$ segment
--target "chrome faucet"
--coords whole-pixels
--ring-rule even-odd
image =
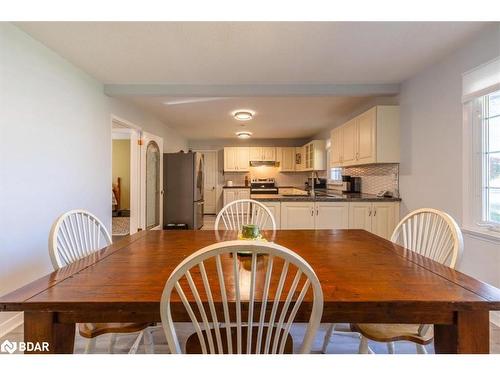
[[[315,197],[315,188],[314,190],[315,183],[319,183],[320,182],[318,172],[316,171],[312,171],[311,174],[311,180],[312,184],[310,188],[310,195],[311,197]]]

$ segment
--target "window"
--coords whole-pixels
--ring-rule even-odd
[[[487,224],[498,225],[500,228],[500,90],[484,96],[480,99],[479,103],[481,111],[480,117],[481,121],[482,139],[482,203],[482,220]]]
[[[463,208],[462,229],[471,235],[478,236],[496,243],[500,242],[500,56],[464,73],[462,79],[463,119],[463,142],[462,146],[463,154]]]

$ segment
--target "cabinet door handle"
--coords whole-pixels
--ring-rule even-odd
[[[311,216],[314,216],[314,209],[311,209]]]
[[[376,212],[377,212],[375,207],[374,209],[374,215],[372,216],[376,216]]]
[[[319,216],[319,209],[316,209],[316,216]]]
[[[372,212],[371,207],[369,210],[369,216],[371,216]]]

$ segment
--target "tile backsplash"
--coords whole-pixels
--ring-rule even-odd
[[[394,196],[399,197],[399,164],[375,164],[373,165],[367,165],[342,168],[342,175],[349,175],[355,177],[361,177],[361,187],[362,193],[369,194],[376,194],[382,190],[387,190],[393,193]],[[303,187],[308,177],[311,177],[311,172],[300,172],[280,173],[279,168],[262,166],[260,167],[250,167],[250,173],[234,173],[228,172],[224,173],[224,184],[229,180],[233,181],[233,185],[244,185],[245,176],[248,176],[249,180],[253,178],[274,178],[278,186],[288,186]],[[326,171],[320,171],[317,176],[321,178],[326,178]]]
[[[224,182],[231,180],[234,185],[244,185],[245,177],[247,175],[249,179],[256,178],[274,178],[278,186],[287,186],[304,187],[305,183],[310,176],[310,172],[300,172],[280,173],[279,168],[264,166],[258,167],[250,167],[250,173],[238,173],[224,172]]]
[[[394,197],[399,197],[399,164],[373,164],[375,165],[370,165],[350,167],[343,168],[342,175],[347,175],[355,177],[361,177],[361,189],[363,193],[370,194],[376,194],[382,190],[387,190],[393,193]]]

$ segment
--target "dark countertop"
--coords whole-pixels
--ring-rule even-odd
[[[238,189],[250,189],[250,186],[238,185],[234,185],[232,186],[223,186],[224,189],[233,189],[237,188]]]
[[[320,192],[314,198],[310,196],[286,196],[279,194],[252,194],[250,198],[258,201],[277,202],[293,202],[308,201],[315,202],[313,201],[326,202],[355,202],[359,201],[374,202],[397,202],[401,201],[401,198],[376,197],[378,196],[371,194],[352,193],[330,196]]]

